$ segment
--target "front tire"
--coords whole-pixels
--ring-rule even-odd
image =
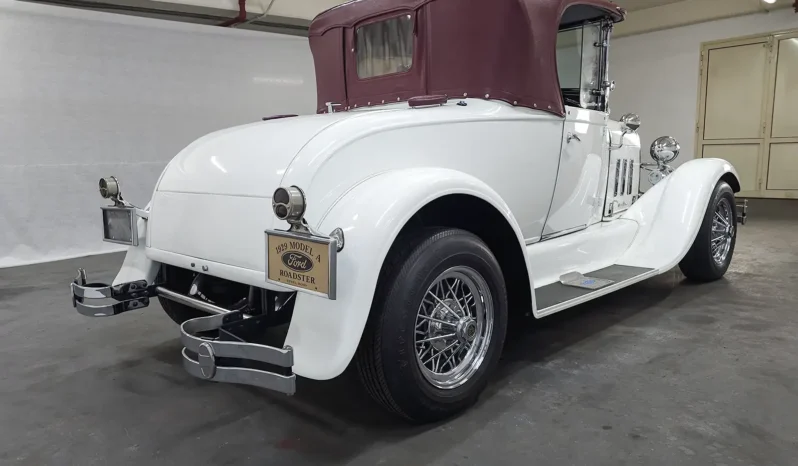
[[[736,204],[732,188],[725,181],[720,181],[715,187],[698,233],[696,239],[684,259],[680,262],[679,267],[688,279],[701,282],[707,282],[717,280],[724,276],[731,262],[736,242],[737,230]]]
[[[357,354],[358,371],[365,387],[372,397],[390,411],[416,422],[431,422],[449,417],[472,405],[486,386],[498,362],[505,338],[507,322],[507,294],[501,268],[487,245],[475,235],[459,229],[433,229],[400,238],[392,249],[380,278],[370,317]]]

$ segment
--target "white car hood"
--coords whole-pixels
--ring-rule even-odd
[[[167,166],[157,188],[157,192],[173,192],[269,198],[279,185],[286,169],[300,149],[325,128],[347,117],[347,113],[340,113],[275,119],[223,130],[202,137],[181,151]]]

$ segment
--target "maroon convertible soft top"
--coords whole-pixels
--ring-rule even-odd
[[[342,104],[336,110],[401,101],[420,95],[443,94],[453,97],[481,97],[499,100],[564,116],[564,108],[556,69],[556,37],[559,29],[603,18],[616,22],[624,20],[625,11],[608,0],[355,0],[323,12],[310,25],[310,44],[315,62],[319,112],[327,112],[326,102]],[[413,65],[405,72],[363,79],[358,77],[355,53],[356,29],[362,25],[410,14],[415,23]]]

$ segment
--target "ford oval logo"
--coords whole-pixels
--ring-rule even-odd
[[[304,253],[293,251],[288,251],[282,255],[281,259],[284,265],[290,269],[297,272],[309,272],[313,267],[313,262],[311,258]]]

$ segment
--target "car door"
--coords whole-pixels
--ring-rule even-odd
[[[564,124],[562,146],[555,189],[548,217],[544,227],[542,240],[581,230],[601,219],[601,214],[597,215],[604,203],[604,191],[601,187],[605,184],[608,162],[607,148],[604,139],[605,129],[607,125],[607,115],[603,112],[572,107],[566,107],[566,116]]]
[[[556,51],[559,80],[563,99],[566,105],[566,114],[564,119],[558,171],[552,201],[542,235],[543,240],[578,231],[601,220],[609,162],[609,147],[606,138],[608,115],[604,110],[606,99],[602,99],[601,87],[606,73],[606,66],[601,66],[606,57],[606,45],[601,24],[586,24],[562,30],[558,33]]]

